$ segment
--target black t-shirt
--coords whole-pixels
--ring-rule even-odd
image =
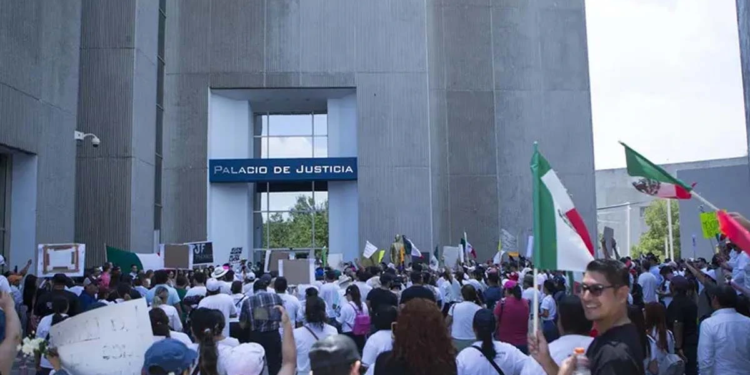
[[[42,294],[37,298],[34,310],[34,314],[40,318],[48,315],[53,314],[52,305],[53,299],[57,296],[64,296],[68,301],[68,315],[72,317],[76,315],[80,312],[80,307],[78,296],[71,292],[66,290],[53,290]]]
[[[433,302],[436,302],[435,296],[433,292],[429,289],[423,286],[419,285],[414,285],[402,291],[401,295],[400,304],[404,304],[409,301],[416,298],[420,298],[427,299]]]
[[[645,373],[644,364],[644,348],[639,334],[635,325],[631,323],[625,325],[614,327],[605,332],[593,340],[588,349],[586,355],[590,362],[591,371],[592,375],[632,375]]]
[[[675,295],[667,310],[666,316],[667,322],[667,327],[674,332],[674,322],[681,322],[683,326],[683,345],[687,345],[696,346],[698,343],[698,335],[697,312],[698,308],[696,303],[688,297],[683,295]]]
[[[368,293],[366,300],[370,302],[370,306],[372,311],[376,311],[381,305],[385,306],[390,305],[396,307],[398,306],[398,299],[396,295],[391,291],[380,288],[375,288]]]

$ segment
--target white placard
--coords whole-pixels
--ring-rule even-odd
[[[63,367],[73,374],[80,375],[125,375],[140,374],[143,365],[145,352],[153,342],[153,338],[146,300],[142,298],[123,303],[106,306],[83,313],[59,323],[50,329],[50,345],[58,349]]]
[[[511,234],[510,232],[505,229],[501,229],[501,250],[505,252],[518,252],[518,245],[516,237]]]
[[[333,269],[335,269],[342,270],[343,264],[343,254],[337,253],[329,253],[328,256],[327,261],[329,266]]]
[[[51,277],[59,273],[72,277],[78,277],[83,276],[85,265],[85,244],[80,244],[72,243],[70,244],[39,244],[37,248],[37,276],[42,278]]]
[[[443,246],[443,252],[444,266],[449,269],[453,269],[461,258],[462,250],[461,246],[457,247],[449,246]]]
[[[532,258],[534,247],[534,239],[533,235],[528,237],[526,253],[526,258],[530,260]]]

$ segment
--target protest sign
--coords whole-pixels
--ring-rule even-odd
[[[705,212],[700,214],[700,220],[702,229],[703,237],[707,239],[715,238],[715,236],[721,234],[719,228],[719,224],[717,216],[715,212]]]
[[[444,266],[450,269],[455,268],[456,265],[461,258],[462,251],[461,247],[445,246],[443,248],[443,252]]]
[[[127,302],[95,309],[68,319],[51,327],[49,335],[51,347],[57,347],[63,367],[72,374],[81,375],[124,375],[141,374],[145,353],[154,341],[147,307],[145,299],[141,298]]]
[[[195,242],[193,243],[188,243],[185,245],[189,245],[192,253],[193,253],[193,265],[214,265],[214,260],[213,253],[212,242]]]
[[[230,250],[229,260],[228,262],[232,268],[239,266],[241,258],[242,252],[242,247],[235,247]]]
[[[290,256],[290,252],[281,250],[275,250],[273,251],[269,251],[269,255],[267,258],[268,260],[266,268],[269,269],[265,272],[277,271],[279,270],[278,266],[279,264],[279,260],[288,260]]]
[[[501,247],[500,245],[502,251],[510,253],[518,253],[518,242],[515,236],[513,236],[510,232],[505,229],[501,229],[500,239]]]
[[[534,237],[530,235],[528,238],[527,243],[526,255],[524,256],[528,259],[531,259],[533,254],[534,246]]]
[[[163,254],[164,264],[165,269],[193,269],[193,253],[189,245],[181,244],[162,244],[160,247],[160,253]]]
[[[85,244],[78,244],[73,243],[69,244],[39,244],[37,258],[37,276],[42,278],[55,276],[54,275],[60,273],[73,277],[78,276],[83,276],[85,265]]]
[[[329,266],[333,269],[343,270],[343,254],[333,253],[329,253],[328,256],[327,260],[328,266]]]
[[[315,280],[315,259],[281,259],[278,261],[279,275],[286,278],[289,285],[297,285],[314,284]]]

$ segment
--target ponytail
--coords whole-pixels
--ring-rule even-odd
[[[152,334],[155,336],[162,336],[170,338],[171,336],[169,325],[169,319],[165,312],[160,308],[152,308],[149,312],[149,316],[152,329]]]
[[[517,284],[514,288],[510,289],[511,294],[518,300],[520,301],[522,298],[522,293],[521,289]]]
[[[214,332],[209,328],[205,328],[202,333],[202,336],[199,343],[199,367],[201,375],[218,375],[217,367],[218,359],[217,347],[214,338]]]
[[[493,340],[493,330],[483,329],[477,331],[477,337],[481,342],[481,350],[484,356],[489,359],[493,361],[497,354],[495,348]]]

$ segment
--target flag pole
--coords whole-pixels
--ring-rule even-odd
[[[532,302],[533,316],[533,337],[536,338],[538,330],[539,322],[539,315],[538,317],[539,309],[539,297],[537,277],[538,271],[538,266],[534,264],[533,275],[533,283],[534,293]]]
[[[671,208],[671,204],[672,200],[670,199],[666,199],[667,207],[668,230],[669,242],[669,256],[672,261],[674,261],[674,257],[673,236],[672,219]]]
[[[694,191],[690,191],[691,195],[702,202],[702,203],[706,205],[710,208],[715,211],[719,211],[720,209],[716,206],[710,202],[708,201],[696,192]]]

